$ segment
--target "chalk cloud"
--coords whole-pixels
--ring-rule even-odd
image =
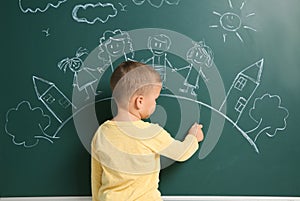
[[[116,16],[118,12],[114,5],[110,3],[106,3],[102,4],[103,3],[99,2],[95,4],[90,3],[82,5],[81,4],[77,5],[73,8],[72,15],[73,19],[76,21],[81,23],[94,24],[98,21],[102,23],[106,23],[109,19],[114,17]],[[87,13],[92,11],[96,13],[101,13],[101,16],[96,16],[91,19],[91,17],[85,17],[89,14]],[[100,11],[99,12],[95,12],[96,9]],[[79,12],[81,12],[81,16],[79,16]]]
[[[56,0],[55,4],[54,1],[48,2],[51,0],[46,1],[42,1],[26,0],[19,0],[19,6],[20,10],[24,13],[36,13],[41,12],[41,13],[45,12],[50,8],[57,8],[63,3],[67,1],[68,0]],[[42,6],[41,2],[44,2]],[[40,3],[35,3],[38,2]]]

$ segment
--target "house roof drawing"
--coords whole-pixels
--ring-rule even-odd
[[[47,90],[48,92],[51,87],[54,87],[54,83],[50,82],[39,77],[33,76],[32,78],[34,86],[35,91],[38,98],[39,99],[41,99],[44,94],[46,94]]]
[[[240,75],[244,75],[245,76],[252,81],[257,84],[261,83],[260,82],[263,68],[264,59],[262,59],[242,70],[238,75],[238,78]]]

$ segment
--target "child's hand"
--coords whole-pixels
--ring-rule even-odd
[[[197,139],[198,141],[199,142],[203,140],[204,136],[202,129],[203,126],[201,124],[195,123],[194,124],[189,130],[188,134],[194,135]]]

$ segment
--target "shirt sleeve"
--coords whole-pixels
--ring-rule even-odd
[[[166,130],[162,129],[161,132],[148,142],[148,146],[156,153],[177,161],[184,161],[191,157],[197,150],[199,146],[198,147],[198,143],[197,138],[193,135],[188,134],[183,141],[175,140]]]
[[[175,140],[168,146],[164,149],[159,152],[159,154],[177,161],[184,161],[190,158],[197,150],[199,146],[196,137],[193,135],[188,134],[185,139],[181,142],[182,141]]]
[[[94,146],[92,144],[91,157],[91,179],[92,197],[92,201],[98,201],[98,193],[100,188],[102,184],[102,173],[103,171],[102,166],[98,158],[95,154]]]

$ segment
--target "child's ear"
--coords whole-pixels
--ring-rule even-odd
[[[142,108],[143,107],[144,97],[142,95],[138,95],[140,96],[137,96],[135,100],[135,104],[138,110]]]

